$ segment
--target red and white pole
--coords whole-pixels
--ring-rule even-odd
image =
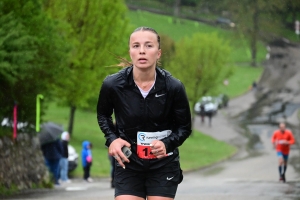
[[[13,139],[16,139],[17,137],[17,103],[15,103],[13,111]]]

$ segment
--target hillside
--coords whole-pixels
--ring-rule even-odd
[[[232,62],[237,63],[250,63],[250,50],[248,45],[248,41],[241,32],[236,31],[228,29],[224,29],[218,26],[212,26],[204,23],[191,20],[181,19],[179,23],[172,23],[172,17],[164,15],[151,13],[146,11],[137,11],[132,11],[128,12],[128,16],[132,25],[133,25],[133,29],[140,26],[148,26],[153,28],[158,31],[159,34],[165,34],[172,38],[173,40],[177,41],[184,37],[189,37],[195,33],[216,33],[220,37],[224,38],[231,45],[233,50],[231,54],[231,58]],[[267,52],[264,42],[258,42],[258,53],[257,57],[259,63],[265,60],[265,56]]]

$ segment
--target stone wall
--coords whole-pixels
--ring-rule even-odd
[[[16,140],[14,141],[7,137],[0,138],[0,187],[5,187],[9,190],[13,184],[15,186],[20,190],[26,189],[34,187],[43,183],[47,183],[49,179],[49,174],[45,165],[44,160],[40,146],[38,138],[30,136],[27,134],[19,134]]]

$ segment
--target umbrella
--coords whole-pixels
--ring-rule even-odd
[[[63,127],[55,123],[51,122],[47,122],[47,123],[42,124],[41,130],[38,135],[40,142],[41,145],[52,142],[58,139],[63,131],[64,131]]]

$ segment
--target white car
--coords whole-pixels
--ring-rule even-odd
[[[75,148],[73,146],[69,145],[68,146],[68,154],[69,152],[68,161],[68,170],[69,172],[75,170],[78,165],[78,154],[76,152]]]
[[[216,102],[213,98],[209,96],[205,96],[205,97],[200,98],[198,102],[195,104],[194,109],[195,113],[199,115],[201,114],[200,106],[203,104],[204,106],[204,111],[205,113],[212,112],[214,114],[216,114],[218,110],[219,105],[218,102]]]

